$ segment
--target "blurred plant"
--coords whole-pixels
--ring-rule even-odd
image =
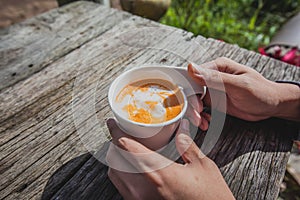
[[[230,43],[235,43],[242,47],[253,50],[257,50],[259,46],[264,46],[268,45],[271,39],[279,28],[284,22],[295,14],[300,11],[300,0],[287,0],[283,1],[263,0],[172,0],[172,4],[167,13],[161,20],[162,23],[169,25],[178,27],[192,32],[196,35],[200,34],[206,37],[210,37],[223,40]]]

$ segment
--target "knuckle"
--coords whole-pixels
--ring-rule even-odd
[[[241,80],[239,80],[242,87],[243,88],[250,90],[251,90],[251,86],[252,86],[250,79],[246,77],[242,78]]]
[[[219,82],[221,81],[221,77],[218,71],[212,70],[208,73],[210,74],[207,76],[205,81],[210,84],[217,83],[215,82]]]
[[[206,157],[202,160],[202,164],[207,168],[212,169],[218,168],[215,162],[210,159],[211,158]]]
[[[159,188],[164,186],[165,184],[162,177],[158,175],[154,176],[152,178],[153,183],[157,186],[155,187],[158,187]]]
[[[220,57],[215,60],[216,65],[221,67],[221,66],[225,67],[232,66],[237,64],[239,63],[237,63],[233,60],[230,59],[226,57]]]
[[[155,182],[156,186],[159,188],[163,187],[165,185],[163,181],[161,180],[163,179],[157,179]]]
[[[220,65],[228,62],[230,60],[226,57],[217,57],[219,58],[215,59],[215,63],[218,65]]]

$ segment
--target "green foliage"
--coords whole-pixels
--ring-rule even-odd
[[[161,20],[162,23],[169,25],[178,27],[194,33],[196,35],[200,34],[204,36],[223,40],[230,43],[235,43],[242,47],[253,50],[257,50],[258,47],[268,45],[271,39],[285,21],[295,14],[300,11],[300,0],[286,0],[282,1],[266,0],[172,0],[172,4],[165,16]]]

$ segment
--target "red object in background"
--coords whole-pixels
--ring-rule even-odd
[[[286,45],[272,45],[265,48],[260,48],[258,49],[261,54],[264,55],[277,59],[282,61],[293,65],[300,66],[300,51],[297,47],[293,47]]]
[[[300,39],[299,35],[300,29],[300,12],[299,12],[285,23],[275,35],[268,46],[264,48],[259,48],[260,53],[282,61],[293,65],[300,66]]]

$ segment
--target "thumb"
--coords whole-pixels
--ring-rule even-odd
[[[236,82],[236,77],[234,77],[235,75],[230,74],[218,71],[216,64],[215,65],[215,69],[212,68],[214,67],[204,67],[190,63],[188,66],[188,72],[189,76],[193,78],[194,82],[195,81],[202,86],[207,86],[208,88],[212,88],[218,90],[224,91],[225,87],[223,86],[230,87],[234,84],[235,80]],[[215,62],[211,62],[209,63],[213,63]],[[206,63],[202,64],[205,65],[205,64]]]
[[[115,151],[110,154],[115,156],[109,156],[110,160],[110,163],[114,164],[117,162],[122,162],[124,163],[119,165],[124,169],[131,169],[131,166],[134,166],[138,172],[144,173],[145,172],[151,172],[160,169],[169,165],[174,162],[164,157],[156,152],[149,149],[140,143],[136,141],[122,131],[118,126],[115,120],[109,119],[107,123],[112,139],[114,145],[111,145],[111,150]],[[121,159],[117,157],[117,153],[113,153],[118,152],[123,158]],[[129,162],[125,162],[126,159]],[[134,171],[129,171],[132,172]]]
[[[197,162],[201,161],[199,160],[205,157],[205,156],[202,152],[194,142],[189,135],[189,124],[188,120],[184,119],[184,121],[183,119],[176,135],[176,145],[177,149],[185,163],[190,163]]]

